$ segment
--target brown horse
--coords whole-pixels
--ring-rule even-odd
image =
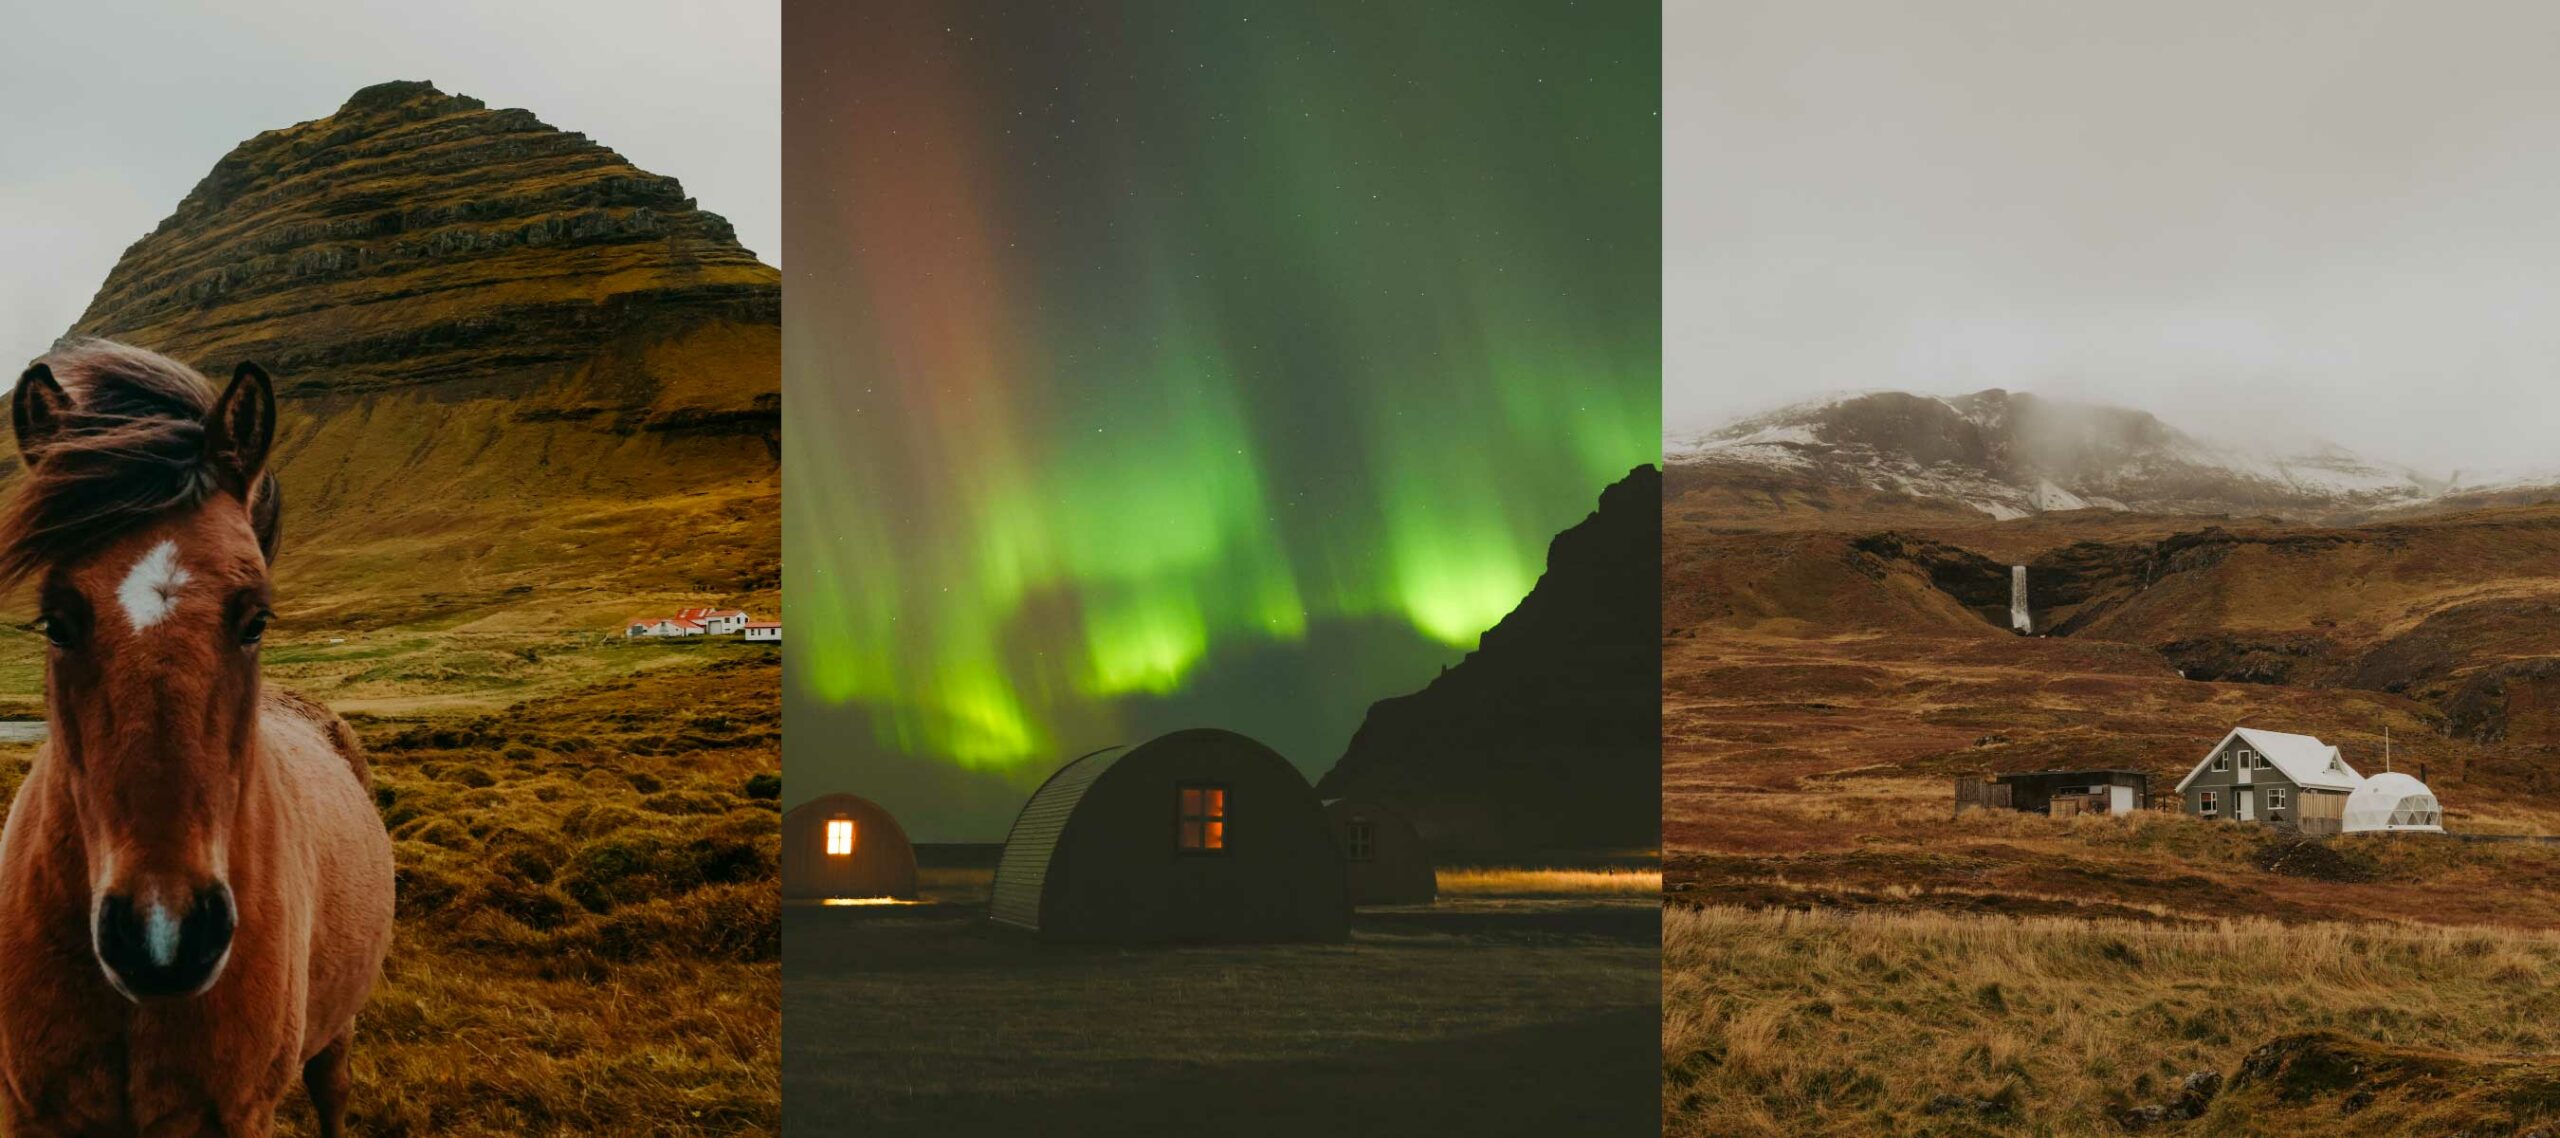
[[[0,831],[0,1123],[10,1135],[267,1134],[298,1070],[326,1135],[343,1133],[353,1020],[377,979],[393,931],[392,847],[369,795],[369,773],[352,730],[321,706],[260,686],[260,642],[269,621],[269,565],[278,536],[278,489],[265,468],[276,412],[268,376],[243,363],[226,391],[165,356],[92,341],[54,353],[28,369],[13,393],[12,422],[27,471],[0,523],[0,584],[36,581],[45,636],[49,733]]]

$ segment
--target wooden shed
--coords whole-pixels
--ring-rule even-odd
[[[1429,904],[1436,901],[1437,884],[1434,858],[1412,824],[1399,812],[1375,802],[1342,797],[1325,803],[1325,811],[1344,862],[1346,887],[1351,905]]]
[[[1098,750],[1062,766],[1032,795],[1011,827],[997,870],[990,913],[994,920],[1059,940],[1132,943],[1330,941],[1347,939],[1349,916],[1344,865],[1320,801],[1299,771],[1274,751],[1242,735],[1213,728],[1170,733],[1135,748]]]
[[[908,836],[892,815],[871,801],[845,792],[815,798],[787,812],[782,821],[781,888],[784,897],[794,899],[914,899],[917,894],[917,862]]]
[[[1956,796],[1958,814],[1969,808],[1994,808],[2067,817],[2085,813],[2124,814],[2146,808],[2151,788],[2148,772],[2123,769],[2084,769],[1995,773],[1987,778],[1966,775],[1957,779]]]

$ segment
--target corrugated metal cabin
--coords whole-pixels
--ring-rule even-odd
[[[1346,798],[1327,801],[1324,806],[1345,863],[1347,893],[1352,906],[1433,904],[1437,889],[1435,864],[1427,845],[1400,812],[1376,802]]]
[[[838,793],[821,796],[788,811],[783,818],[780,862],[781,890],[785,898],[916,899],[918,891],[917,863],[909,838],[895,818],[876,804],[855,795]]]
[[[994,883],[990,915],[996,922],[1038,932],[1047,939],[1098,942],[1259,942],[1344,940],[1349,926],[1345,865],[1323,807],[1297,768],[1256,741],[1224,730],[1196,729],[1171,733],[1132,749],[1113,748],[1088,754],[1063,766],[1027,801],[1009,833]]]

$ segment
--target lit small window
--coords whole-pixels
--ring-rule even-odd
[[[1209,852],[1224,850],[1225,787],[1213,785],[1199,784],[1178,786],[1179,831],[1177,848],[1187,851]]]
[[[830,856],[848,856],[852,853],[855,837],[855,824],[850,819],[837,818],[829,821],[826,826],[825,853]]]
[[[1364,818],[1354,818],[1346,826],[1345,844],[1348,861],[1365,862],[1372,860],[1374,855],[1374,837],[1372,823]]]
[[[2208,790],[2200,792],[2199,805],[2199,814],[2206,816],[2214,816],[2218,813],[2217,796],[2215,791]]]

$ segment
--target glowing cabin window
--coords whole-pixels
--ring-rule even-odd
[[[1224,849],[1224,829],[1226,814],[1226,789],[1220,785],[1192,784],[1177,787],[1179,821],[1178,834],[1178,850],[1189,852],[1218,852]]]
[[[1346,825],[1345,843],[1347,860],[1358,862],[1372,861],[1374,855],[1374,834],[1371,821],[1364,818],[1354,818]]]
[[[827,822],[825,852],[828,856],[848,856],[852,853],[855,836],[855,825],[850,819],[837,818]]]

